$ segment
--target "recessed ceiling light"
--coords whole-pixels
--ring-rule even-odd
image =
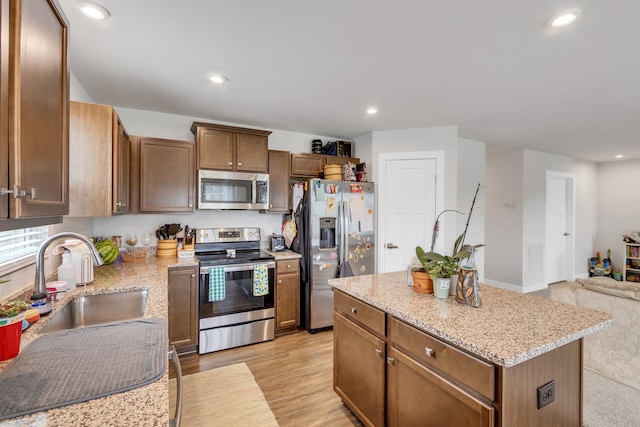
[[[577,19],[580,14],[580,9],[570,9],[561,12],[551,17],[547,20],[547,25],[554,28],[564,27],[572,23]]]
[[[76,8],[83,14],[88,17],[92,19],[98,20],[102,20],[106,19],[110,16],[110,12],[102,6],[90,1],[82,0],[76,2]]]
[[[217,84],[222,84],[227,82],[228,80],[229,79],[225,76],[220,74],[210,74],[208,77],[211,82]]]
[[[619,154],[615,155],[615,158],[622,158],[625,156],[622,154]]]
[[[366,113],[370,115],[374,115],[374,114],[378,113],[378,109],[376,108],[371,107],[366,110]]]

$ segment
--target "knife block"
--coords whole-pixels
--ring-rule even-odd
[[[177,257],[177,238],[172,240],[157,240],[157,246],[156,257]]]

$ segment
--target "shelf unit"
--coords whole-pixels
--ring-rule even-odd
[[[634,282],[640,282],[640,244],[625,243],[625,257],[624,280]]]

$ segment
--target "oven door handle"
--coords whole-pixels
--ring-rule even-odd
[[[225,266],[224,267],[225,274],[227,272],[250,271],[253,271],[256,265],[262,264],[266,264],[268,269],[275,268],[275,261],[270,261],[263,263],[259,262],[243,264],[237,264]],[[200,267],[200,275],[209,274],[210,267]]]

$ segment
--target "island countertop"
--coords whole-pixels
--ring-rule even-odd
[[[45,427],[78,425],[87,426],[166,426],[169,419],[169,378],[168,369],[163,377],[152,383],[129,391],[36,413],[17,418],[0,421],[0,426],[31,426],[36,425]],[[94,282],[86,286],[78,286],[75,291],[67,293],[62,300],[55,303],[52,313],[42,318],[24,332],[21,341],[21,350],[39,336],[38,332],[57,311],[73,298],[83,295],[119,292],[144,289],[150,291],[144,318],[168,318],[168,268],[174,267],[199,265],[192,259],[184,260],[173,257],[163,258],[150,257],[146,260],[139,260],[135,262],[118,262],[111,265],[96,267],[94,271]],[[9,362],[0,362],[0,371],[4,369]],[[50,366],[45,369],[54,369]]]
[[[457,303],[454,297],[439,299],[430,294],[417,293],[407,284],[407,272],[395,272],[328,280],[329,284],[337,289],[384,311],[422,330],[486,360],[507,368],[518,364],[595,332],[612,324],[614,318],[609,314],[532,295],[522,294],[483,284],[480,288],[482,308],[475,308]]]

